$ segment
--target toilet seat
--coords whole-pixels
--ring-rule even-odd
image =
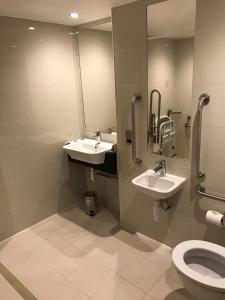
[[[192,241],[187,241],[180,244],[174,248],[172,255],[173,262],[176,268],[182,273],[200,285],[207,286],[207,287],[220,292],[225,292],[225,278],[218,279],[210,278],[201,274],[197,271],[193,270],[185,261],[185,255],[192,251],[198,250],[199,252],[198,257],[201,257],[201,250],[209,253],[213,254],[218,257],[221,256],[225,261],[225,248],[221,246],[209,242],[194,240],[190,240]]]

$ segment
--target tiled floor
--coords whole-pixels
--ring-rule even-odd
[[[8,283],[4,277],[0,275],[0,295],[1,299],[5,299],[6,300],[10,299],[17,300],[21,300],[23,299],[12,286]]]
[[[135,300],[139,299],[150,300],[190,300],[191,296],[185,290],[172,267],[170,249],[156,242],[137,234],[133,234],[119,228],[117,219],[107,210],[103,209],[94,217],[88,217],[77,207],[63,213],[55,215],[0,244],[0,262],[38,299],[53,300],[81,300],[85,299],[100,300]],[[0,293],[6,293],[4,300],[20,299],[19,295],[0,276]]]

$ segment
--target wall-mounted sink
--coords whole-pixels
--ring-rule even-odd
[[[105,142],[98,143],[96,140],[88,139],[79,139],[63,146],[63,148],[71,158],[77,160],[85,162],[92,164],[103,164],[105,160],[105,153],[109,152],[112,148],[113,144]]]
[[[180,177],[169,174],[164,175],[166,176],[161,177],[152,170],[147,170],[147,171],[143,173],[137,177],[132,180],[132,182],[136,187],[139,191],[154,198],[155,199],[165,199],[170,197],[176,193],[178,191],[183,188],[184,185],[186,180],[185,178]]]

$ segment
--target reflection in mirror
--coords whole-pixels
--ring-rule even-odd
[[[195,22],[196,0],[169,0],[148,6],[148,88],[149,92],[148,107],[148,136],[149,148],[153,153],[170,157],[188,159],[190,147],[190,137],[192,122],[191,118],[192,98],[193,58],[194,50]]]
[[[98,21],[90,26],[86,26],[78,30],[79,54],[82,91],[84,111],[85,123],[85,131],[86,135],[91,136],[98,131],[116,136],[116,119],[115,96],[114,67],[113,56],[112,33],[112,26],[111,22],[102,24]]]

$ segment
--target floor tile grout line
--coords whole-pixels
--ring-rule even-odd
[[[128,265],[129,265],[130,262],[128,262],[119,268],[118,270],[114,270],[109,267],[108,266],[97,259],[93,255],[89,254],[88,250],[85,249],[87,248],[78,247],[80,246],[76,245],[76,242],[78,242],[83,238],[85,237],[85,234],[81,236],[75,241],[75,243],[71,245],[78,249],[83,251],[88,255],[104,266],[108,268],[113,272],[116,274]],[[133,250],[133,254],[138,256],[143,256],[144,259],[145,255],[146,254],[137,254],[134,252],[136,251],[132,249],[132,246],[131,246],[125,242],[118,240],[124,245],[121,245],[121,249],[125,244],[125,247],[129,247],[132,252]],[[126,229],[121,228],[121,229],[126,231]],[[112,238],[114,238],[114,236],[109,236]],[[96,236],[96,239],[98,239],[98,236]],[[91,236],[91,233],[87,233],[90,234]],[[130,260],[132,260],[131,258]],[[93,235],[94,237],[94,234]],[[147,257],[146,258],[147,260]]]
[[[152,286],[153,287],[151,287],[146,291],[143,290],[134,283],[130,281],[122,275],[119,273],[118,273],[119,271],[114,274],[118,275],[121,278],[125,280],[132,285],[138,289],[143,293],[145,294],[143,295],[150,295],[152,297],[149,293],[162,278],[168,270],[170,268],[166,269],[165,272],[164,270],[160,276]]]
[[[95,259],[95,258],[87,253],[87,255],[94,259],[95,261],[99,263],[103,266],[110,270],[113,274],[113,276],[118,277],[124,280],[136,288],[143,294],[145,293],[140,289],[140,288],[136,286],[131,282],[125,278],[122,277],[118,272],[125,267],[125,265],[118,270],[116,271],[113,270],[104,264]],[[106,281],[104,285],[91,295],[90,297],[93,297],[96,293],[99,293],[97,292],[101,290],[100,289],[104,288],[110,281],[112,281],[113,278],[110,278],[110,279]],[[130,263],[125,264],[127,265]],[[93,298],[89,298],[91,299]]]
[[[84,294],[84,295],[88,297],[92,297],[95,294],[107,284],[108,284],[109,281],[113,279],[111,278],[110,278],[104,283],[102,287],[96,290],[91,296],[89,295],[73,282],[64,274],[53,267],[51,267],[51,269],[58,273],[58,274],[71,284]],[[81,251],[82,251],[88,256],[100,265],[104,267],[109,270],[112,274],[113,277],[115,274],[110,268],[101,263],[91,256],[85,252],[81,249],[78,248],[73,245],[70,245],[75,248],[76,248]],[[70,272],[70,273],[71,274],[73,271]],[[69,274],[68,275],[69,277]]]
[[[119,273],[117,274],[116,272],[116,275],[130,284],[136,288],[141,292],[143,293],[141,294],[145,295],[146,292],[144,291],[139,287],[132,282],[128,280],[128,279],[124,277],[120,274]]]
[[[142,290],[137,286],[119,274],[118,272],[128,265],[129,265],[130,262],[127,263],[122,266],[116,271],[111,268],[105,264],[101,262],[93,256],[88,253],[88,251],[75,245],[70,245],[73,247],[82,251],[88,256],[101,265],[106,268],[113,273],[113,276],[117,276],[122,279],[124,280],[136,288],[144,295],[145,291]],[[91,295],[91,297],[95,295],[95,294],[112,280],[112,278],[110,278],[104,285]],[[70,280],[61,273],[59,272],[60,276],[61,275],[76,287],[78,287],[77,286],[73,284]],[[85,236],[81,236],[77,241],[83,238]],[[84,295],[90,296],[83,291],[83,290],[80,291],[86,294]]]
[[[137,289],[143,294],[143,298],[144,297],[144,292],[137,287],[126,279],[120,276],[119,274],[115,273],[114,275],[115,277],[119,277],[119,278],[124,280],[128,283],[130,284]],[[113,278],[110,278],[105,284],[90,296],[89,295],[90,299],[91,300],[94,295],[95,295],[102,289],[110,283],[110,280],[111,282]],[[142,298],[140,299],[141,300]]]
[[[118,272],[122,270],[122,269],[128,265],[129,265],[129,262],[128,262],[119,268],[117,269],[119,270],[114,270],[104,263],[97,259],[94,255],[90,255],[88,251],[84,249],[79,247],[80,246],[76,246],[74,247],[84,252],[90,257],[103,266],[107,268],[112,272],[117,275],[119,275]]]
[[[153,289],[163,277],[169,269],[170,267],[169,268],[165,270],[159,278],[147,292],[146,294],[151,296],[151,297],[155,299],[155,297],[153,297],[150,293]]]
[[[85,237],[85,235],[84,235],[80,237],[75,241],[74,245],[73,243],[71,246],[84,252],[90,257],[103,266],[107,268],[112,272],[115,274],[125,267],[125,266],[129,264],[129,262],[125,264],[122,266],[117,270],[116,271],[111,268],[97,259],[96,258],[95,256],[89,254],[88,250],[87,250],[84,248],[82,248],[76,245],[75,243],[81,240],[81,239]],[[113,236],[109,236],[112,237],[113,239]],[[98,238],[98,236],[95,237]],[[122,249],[122,244],[121,247]],[[89,232],[88,234],[90,234]]]
[[[78,247],[79,246],[73,245],[74,247],[79,249],[83,251],[90,257],[103,266],[110,270],[114,275],[119,277],[127,282],[136,288],[142,293],[145,295],[145,293],[148,294],[148,293],[162,277],[167,270],[163,272],[161,276],[159,278],[147,292],[141,289],[133,283],[124,277],[118,272],[122,270],[122,269],[129,265],[129,262],[124,265],[116,271],[112,269],[105,264],[96,259],[94,256],[90,255],[86,249]],[[83,238],[85,236],[81,236],[77,241]],[[96,291],[92,296],[96,293],[99,291]],[[163,243],[162,245],[164,246]]]
[[[125,264],[120,268],[116,271],[112,269],[105,264],[96,259],[96,258],[88,253],[85,249],[79,248],[79,247],[75,245],[70,245],[73,247],[82,251],[88,256],[96,262],[100,264],[101,265],[106,268],[114,274],[111,275],[115,276],[119,276],[118,277],[124,280],[136,288],[142,293],[144,294],[146,292],[142,290],[137,286],[133,283],[128,280],[118,273],[120,271],[125,267],[129,265],[130,262],[129,262]],[[109,283],[112,279],[111,277],[103,286],[102,288]],[[99,288],[93,295],[92,296],[96,294],[99,290]],[[64,277],[65,276],[61,273],[58,274],[60,274]],[[65,278],[68,280],[68,279],[66,276]],[[85,292],[81,290],[83,293]],[[69,282],[71,283],[70,279]],[[83,237],[79,238],[80,239]],[[87,293],[86,295],[88,296]]]
[[[149,296],[151,300],[159,300],[153,296],[152,296],[147,293],[143,296],[144,297],[140,299],[142,300],[147,296]]]
[[[88,294],[86,294],[82,285],[82,290],[78,285],[77,287],[76,282],[75,282],[71,280],[61,272],[54,268],[53,269],[59,274],[61,278],[66,280],[66,282],[67,282],[78,289],[83,295],[88,297],[89,300],[92,299],[93,296],[100,291],[111,282],[113,281],[114,277],[120,278],[136,288],[136,289],[140,291],[142,295],[140,299],[144,299],[142,298],[146,295],[156,300],[155,297],[151,296],[149,293],[161,279],[167,271],[167,270],[163,271],[160,276],[148,291],[144,291],[137,286],[126,278],[119,274],[120,271],[127,266],[132,262],[132,258],[127,261],[126,263],[116,270],[114,270],[106,264],[101,262],[100,259],[96,259],[96,257],[89,254],[88,250],[83,249],[77,246],[76,247],[76,242],[75,243],[71,243],[70,246],[71,246],[78,250],[83,251],[83,253],[98,263],[99,267],[101,264],[102,266],[110,271],[112,275],[106,280],[102,286],[103,287],[98,287],[96,291],[92,294],[92,292]],[[55,218],[53,217],[60,214],[57,213],[42,221],[35,224],[29,228],[28,229],[41,223],[46,221],[48,219]],[[68,247],[69,243],[65,237],[65,239],[62,238],[63,242],[67,243],[68,242]],[[133,247],[122,240],[119,240],[126,245],[126,243],[129,247]],[[84,235],[81,235],[76,241],[78,241],[84,237]],[[88,234],[95,236],[95,234],[91,232],[88,231]],[[134,255],[133,259],[135,259],[135,250],[133,255]],[[117,267],[117,260],[115,260],[115,264]],[[82,230],[82,225],[78,225]],[[73,205],[74,208],[77,205]],[[110,238],[112,237],[114,236],[110,236]],[[137,255],[139,255],[138,252]],[[24,298],[27,299],[29,298]]]
[[[0,264],[0,274],[3,276],[13,289],[17,291],[19,295],[23,297],[23,299],[28,300],[39,300],[17,279],[17,277],[1,263]]]
[[[88,298],[92,299],[92,298],[95,294],[106,286],[112,279],[113,278],[109,278],[105,283],[94,292],[89,295],[87,294],[83,291],[82,291]],[[68,278],[67,279],[71,284],[75,286],[73,282]]]
[[[71,285],[78,289],[81,293],[88,297],[90,296],[84,292],[80,287],[75,284],[70,280],[62,273],[60,272],[56,269],[52,268],[52,270],[53,270],[61,277],[67,282]]]

